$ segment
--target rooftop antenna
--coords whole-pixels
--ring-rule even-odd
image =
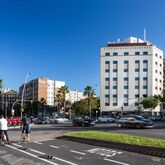
[[[144,41],[146,41],[146,29],[144,27]]]

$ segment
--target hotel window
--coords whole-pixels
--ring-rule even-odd
[[[143,89],[147,89],[147,86],[145,85],[144,84]]]
[[[162,64],[160,64],[160,67],[162,67]]]
[[[105,103],[105,106],[109,106],[109,103]]]
[[[128,103],[124,103],[124,106],[128,106]]]
[[[124,72],[128,72],[128,69],[124,69]]]
[[[111,53],[107,52],[106,51],[105,56],[110,56],[110,54]]]
[[[139,89],[139,86],[135,86],[135,89]]]
[[[117,89],[117,86],[113,86],[113,89]]]
[[[128,89],[128,86],[124,86],[124,89]]]
[[[144,54],[142,55],[148,55],[148,52],[146,51],[142,53]]]
[[[135,52],[135,55],[140,55],[140,52]]]
[[[163,72],[160,72],[160,76],[162,73]]]
[[[105,61],[105,64],[110,64],[110,61]]]
[[[129,62],[128,61],[124,61],[124,64],[128,64]]]
[[[139,103],[137,102],[135,102],[135,106],[139,106]]]
[[[129,52],[124,52],[125,57],[127,55],[129,55]]]
[[[160,56],[160,59],[162,59],[162,56]]]
[[[143,77],[143,80],[148,80],[148,77]]]
[[[157,82],[157,78],[155,78],[156,83]]]
[[[117,56],[118,54],[118,52],[113,52],[113,56]]]
[[[148,63],[148,60],[143,60],[143,63]]]
[[[157,70],[155,70],[155,73],[157,73]]]
[[[113,72],[117,72],[117,69],[113,69]]]
[[[105,89],[110,89],[110,87],[109,86],[105,86]]]
[[[124,81],[128,81],[128,77],[124,77]]]
[[[155,90],[157,90],[157,87],[155,87]]]
[[[117,98],[117,94],[113,94],[113,98]]]
[[[140,72],[140,69],[135,69],[135,72]]]
[[[105,69],[105,72],[109,72],[110,70],[109,69]]]
[[[113,61],[113,64],[117,64],[119,62],[117,61]]]
[[[117,103],[113,103],[113,106],[117,106]]]
[[[161,88],[159,88],[160,90],[161,92]]]
[[[105,94],[105,98],[109,98],[109,94]]]
[[[139,98],[139,94],[135,94],[135,98]]]
[[[135,77],[135,81],[139,81],[139,77]]]
[[[117,81],[117,77],[115,77],[114,76],[113,81]]]
[[[155,56],[157,57],[158,55],[156,52]]]
[[[144,67],[143,72],[147,72],[148,70],[149,69],[145,68]]]
[[[128,98],[128,94],[124,94],[124,98]]]
[[[155,65],[157,65],[157,62],[155,62]]]
[[[140,62],[140,60],[135,60],[135,64],[139,64]]]
[[[147,98],[148,97],[147,94],[143,94],[143,98]]]
[[[109,81],[110,79],[109,78],[105,78],[105,81]]]

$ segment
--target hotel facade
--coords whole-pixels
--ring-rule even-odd
[[[101,83],[101,94],[100,98],[101,102],[101,112],[119,112],[124,111],[128,112],[132,111],[136,111],[138,107],[140,102],[144,99],[148,98],[148,97],[161,94],[163,90],[163,51],[151,43],[132,37],[131,37],[122,42],[118,41],[118,42],[109,43],[105,46],[101,48],[100,55],[100,61]],[[158,105],[153,112],[159,114],[160,108]]]

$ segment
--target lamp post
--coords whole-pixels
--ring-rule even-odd
[[[96,111],[96,120],[97,122],[97,117],[98,111]]]
[[[21,103],[21,117],[22,119],[23,106],[23,101],[25,89],[26,85],[29,75],[31,75],[31,73],[29,72],[26,77],[25,81],[22,92]]]
[[[16,100],[12,105],[12,116],[13,116],[15,111],[14,110],[14,105],[19,102],[23,102],[21,101],[26,102],[31,102],[31,105],[33,101],[31,100]],[[21,116],[22,118],[22,113]]]

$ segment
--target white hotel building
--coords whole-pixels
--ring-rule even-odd
[[[122,42],[118,42],[108,43],[107,46],[101,48],[100,57],[101,79],[101,112],[112,112],[131,111],[135,111],[142,100],[151,96],[157,95],[162,93],[163,87],[163,51],[161,50],[151,43],[132,37],[131,37]],[[159,114],[160,108],[156,107],[154,111]]]

